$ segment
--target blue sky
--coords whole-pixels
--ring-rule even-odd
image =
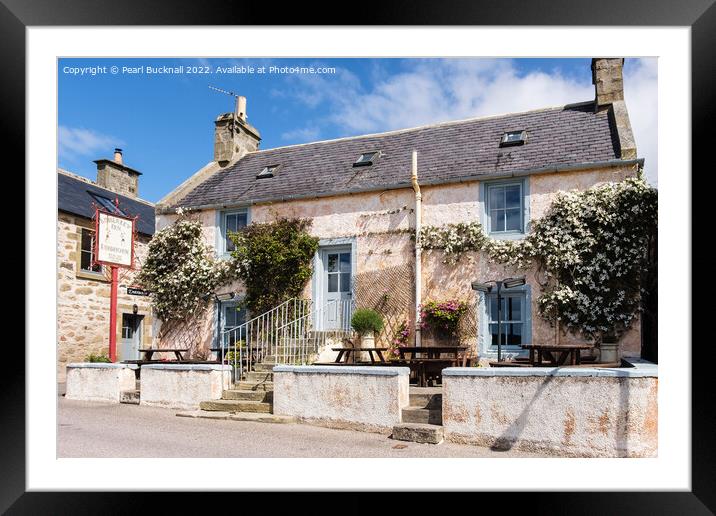
[[[58,66],[58,167],[95,180],[95,159],[111,157],[114,147],[123,147],[125,163],[143,173],[140,179],[140,197],[156,202],[213,158],[213,120],[221,113],[234,110],[231,97],[211,90],[210,85],[246,96],[249,122],[261,132],[263,149],[311,141],[378,132],[448,120],[505,113],[593,99],[589,59],[115,59],[60,59]],[[625,94],[640,156],[645,158],[647,177],[656,185],[656,59],[627,59],[625,66]],[[149,74],[146,67],[182,66],[185,73]],[[282,67],[327,67],[328,73],[299,73]],[[209,67],[211,74],[187,74],[190,67]],[[217,67],[241,67],[230,73],[218,73]],[[122,68],[143,66],[145,71],[130,73]],[[92,74],[91,67],[107,67]],[[117,66],[120,72],[112,74],[111,66]],[[84,76],[76,71],[86,69]]]

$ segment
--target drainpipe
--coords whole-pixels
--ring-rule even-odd
[[[415,296],[415,346],[421,346],[421,331],[419,323],[422,286],[421,287],[422,279],[421,254],[422,250],[420,237],[422,221],[422,217],[421,202],[422,198],[417,173],[417,151],[413,150],[412,155],[411,181],[415,194]]]

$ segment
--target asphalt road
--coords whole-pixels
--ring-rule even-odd
[[[195,457],[204,458],[227,457],[305,457],[309,458],[324,457],[517,457],[537,456],[515,451],[498,452],[482,447],[445,443],[434,445],[395,441],[383,435],[356,431],[330,429],[302,424],[280,424],[200,419],[177,417],[176,410],[121,404],[110,404],[69,400],[59,397],[58,457]]]

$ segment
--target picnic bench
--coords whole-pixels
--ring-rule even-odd
[[[178,362],[185,362],[184,358],[182,354],[187,352],[190,350],[187,348],[145,348],[137,350],[140,352],[145,353],[145,361],[152,361],[152,357],[155,352],[166,352],[171,353],[173,352]]]
[[[523,344],[521,348],[529,350],[529,365],[534,367],[545,366],[579,365],[581,364],[581,350],[593,349],[593,346],[588,344],[567,344],[563,345],[533,344]]]
[[[333,364],[352,364],[361,363],[355,358],[362,352],[366,352],[368,353],[371,364],[380,363],[386,364],[387,362],[383,353],[390,348],[378,347],[347,347],[343,348],[331,348],[333,352],[337,350],[338,354]]]
[[[404,365],[408,366],[417,381],[417,385],[423,387],[437,381],[441,376],[442,370],[448,367],[459,366],[465,367],[467,364],[467,347],[461,346],[408,346],[398,348],[399,356],[393,363],[397,365]]]

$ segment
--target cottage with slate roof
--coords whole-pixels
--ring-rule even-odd
[[[227,256],[233,246],[226,233],[250,223],[270,221],[280,217],[306,217],[312,220],[311,232],[321,240],[314,264],[314,275],[304,294],[319,308],[333,301],[349,301],[353,306],[382,307],[389,324],[379,341],[385,344],[400,321],[415,325],[415,195],[411,182],[411,155],[416,150],[424,226],[440,226],[451,223],[480,221],[489,236],[496,239],[520,239],[530,231],[531,222],[543,215],[559,191],[582,189],[635,176],[643,160],[638,158],[623,95],[622,73],[623,59],[593,59],[592,64],[595,98],[581,103],[510,114],[461,120],[389,132],[259,150],[260,134],[245,118],[245,98],[239,111],[222,115],[215,122],[214,159],[156,205],[158,230],[175,220],[177,208],[192,209],[204,225],[204,237],[219,257]],[[472,306],[463,328],[468,343],[482,359],[496,356],[496,303],[490,294],[479,303],[471,281],[509,277],[520,273],[489,261],[483,253],[470,253],[456,265],[444,264],[442,252],[422,252],[420,300],[462,299]],[[507,356],[522,352],[519,344],[555,341],[555,330],[536,314],[540,287],[532,272],[527,274],[527,284],[506,294],[504,334]],[[238,325],[246,318],[233,301],[217,304],[212,321],[221,310],[223,328]],[[623,356],[640,355],[640,333],[638,323],[620,340]],[[218,339],[216,324],[210,321],[200,345],[213,348]],[[316,328],[328,328],[337,323],[324,313]],[[566,335],[561,343],[579,341],[580,336]],[[241,292],[240,284],[225,287]],[[431,336],[426,334],[422,344],[429,344]]]
[[[141,173],[123,164],[121,149],[116,149],[113,160],[97,159],[97,182],[93,181],[61,169],[57,170],[58,192],[57,250],[58,270],[57,308],[58,312],[58,381],[64,382],[67,363],[84,362],[89,354],[108,355],[109,343],[110,277],[103,267],[93,263],[93,242],[95,230],[94,214],[96,206],[115,211],[115,200],[119,201],[120,214],[132,217],[138,216],[135,249],[136,264],[140,264],[146,253],[147,244],[154,233],[155,220],[153,204],[138,197],[138,179]],[[127,286],[131,287],[137,271],[122,273],[118,290],[117,319],[117,351],[119,360],[139,359],[138,348],[151,347],[153,319],[149,297],[127,294]]]

